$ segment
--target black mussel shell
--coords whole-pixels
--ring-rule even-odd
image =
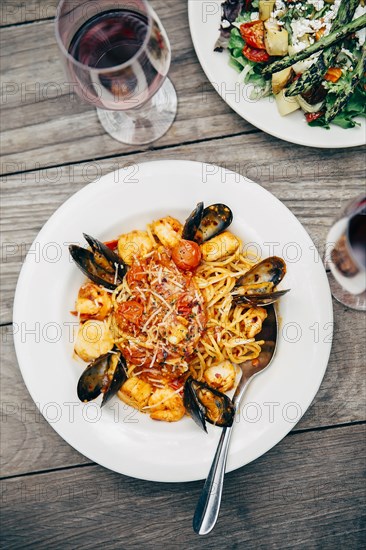
[[[92,250],[85,249],[76,245],[70,245],[69,250],[72,257],[79,268],[91,281],[108,289],[113,290],[121,283],[126,272],[126,266],[119,256],[112,251],[103,243],[93,238],[88,235],[84,234],[84,236]]]
[[[191,214],[186,221],[183,231],[182,237],[185,239],[192,240],[199,244],[209,240],[227,229],[232,222],[233,216],[231,209],[227,206],[220,203],[209,206],[203,209],[203,203],[201,202]]]
[[[230,398],[223,393],[211,387],[207,384],[196,380],[189,376],[184,387],[184,393],[183,397],[184,405],[198,426],[207,432],[206,420],[210,423],[220,427],[228,427],[232,425],[235,413],[235,408]]]
[[[105,391],[101,405],[102,408],[114,395],[116,395],[127,378],[127,366],[124,356],[119,352],[115,352],[110,354],[109,365],[109,370],[114,367],[113,363],[115,363],[112,380],[110,381],[109,385]]]
[[[204,209],[200,225],[194,239],[199,245],[211,239],[226,230],[231,224],[233,219],[233,215],[231,209],[224,204],[218,203],[207,207]]]
[[[182,238],[188,240],[194,240],[196,234],[198,229],[201,222],[202,217],[204,208],[204,202],[199,202],[193,211],[187,219],[184,226],[182,234]]]
[[[290,290],[275,290],[275,288],[282,280],[286,273],[286,265],[283,259],[275,256],[263,260],[254,266],[245,274],[239,278],[235,286],[236,289],[242,287],[244,292],[241,294],[236,294],[234,289],[233,296],[233,305],[246,304],[254,306],[258,305],[264,307],[273,303]]]
[[[238,280],[235,286],[245,286],[260,283],[273,283],[273,287],[276,287],[282,280],[286,273],[286,265],[283,259],[278,257],[273,256],[261,261],[252,268]]]
[[[186,382],[184,388],[183,401],[185,407],[190,414],[195,423],[207,433],[206,421],[205,416],[205,408],[200,402],[194,390],[192,381],[194,380],[190,376]]]
[[[126,372],[126,364],[121,352],[114,352],[108,353],[94,360],[84,371],[79,380],[77,388],[78,399],[83,402],[88,402],[97,398],[101,393],[105,393],[103,399],[101,406],[105,405],[119,390],[127,377]],[[108,375],[108,371],[111,375],[111,368],[113,373],[112,381]]]

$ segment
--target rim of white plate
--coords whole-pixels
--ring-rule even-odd
[[[78,420],[74,423],[63,420],[56,424],[45,418],[63,439],[78,451],[103,466],[128,476],[154,481],[169,482],[191,481],[206,478],[220,430],[210,427],[208,436],[200,432],[188,418],[183,421],[178,436],[174,425],[157,428],[155,423],[147,425],[154,435],[144,433],[148,419],[140,419],[140,424],[133,426],[132,432],[124,426],[113,425],[109,416],[103,418],[102,427]],[[211,180],[208,186],[204,188],[207,200],[222,193],[221,168],[214,165],[192,161],[159,160],[136,165],[143,183],[124,183],[123,193],[134,191],[139,196],[138,184],[147,188],[155,178],[157,187],[174,188],[177,192],[175,211],[181,210],[182,194],[182,185],[171,185],[173,173],[176,180],[186,181],[194,201],[202,191],[197,183],[202,182],[202,169],[210,174]],[[294,423],[284,423],[282,419],[268,427],[268,423],[258,424],[254,433],[256,443],[250,448],[242,447],[242,441],[235,437],[235,429],[227,471],[237,469],[262,455],[275,445],[292,429],[310,405],[320,386],[327,366],[331,347],[331,341],[321,342],[317,352],[317,368],[302,389],[301,414]],[[293,214],[273,195],[257,184],[231,171],[225,169],[225,197],[236,193],[250,201],[259,198],[293,224],[299,237],[308,248],[314,246],[306,231]],[[34,242],[40,242],[66,219],[72,219],[70,212],[80,204],[85,204],[86,199],[101,200],[100,196],[113,190],[121,192],[120,184],[115,176],[121,174],[121,170],[106,175],[77,192],[64,202],[49,219],[39,233]],[[42,404],[51,385],[42,389],[32,370],[31,362],[38,361],[34,354],[39,354],[39,348],[30,344],[25,345],[19,332],[14,335],[15,347],[19,365],[25,383],[32,398],[43,415]],[[40,269],[28,258],[23,265],[19,278],[15,295],[13,321],[18,325],[25,319],[34,319],[35,312],[29,310],[33,300],[37,300],[37,291],[29,293],[27,284],[35,274],[39,275],[46,268],[42,263]],[[319,313],[321,320],[332,323],[333,313],[331,297],[327,278],[321,262],[315,264],[318,299],[323,303]],[[151,455],[148,460],[141,458],[141,450],[148,444],[155,451],[154,443],[163,444],[170,454],[186,461],[182,464],[165,463]],[[120,455],[112,451],[123,445],[121,441],[113,442],[103,439],[108,437],[109,430],[116,431],[126,445]],[[201,455],[197,460],[189,454],[189,445],[194,449],[201,447]],[[244,429],[247,435],[251,435],[251,427],[248,423],[242,428],[236,427],[237,434]],[[268,372],[276,373],[275,379],[281,376],[282,365],[278,362],[277,369]],[[90,435],[101,437],[105,447],[90,439]],[[279,314],[286,317],[287,306],[284,301]],[[47,376],[47,371],[40,361],[36,366]],[[255,385],[256,395],[260,395],[263,384]],[[74,267],[72,279],[80,277]],[[296,366],[289,372],[292,378],[296,373]],[[161,200],[167,204],[171,199],[162,196]],[[137,446],[132,451],[127,445]],[[74,369],[70,356],[70,369]],[[259,432],[264,427],[269,432]],[[183,208],[186,212],[189,201]],[[243,224],[240,218],[237,225]],[[175,443],[182,446],[174,448]],[[296,289],[292,292],[295,299]],[[261,206],[266,209],[262,201]]]
[[[329,149],[334,148],[346,148],[362,146],[366,143],[366,121],[361,118],[357,119],[361,126],[346,130],[334,125],[328,130],[318,127],[309,127],[305,121],[303,114],[298,111],[285,117],[280,116],[274,104],[269,105],[273,98],[265,98],[258,101],[250,100],[248,96],[248,86],[238,83],[238,73],[230,66],[227,52],[217,53],[212,50],[219,33],[222,0],[188,0],[189,27],[195,51],[201,66],[211,84],[224,101],[240,116],[254,126],[270,135],[290,143],[309,147]],[[203,14],[202,7],[206,3],[211,8],[216,6],[217,10],[206,13],[206,30],[202,32],[203,21],[198,17]],[[237,101],[239,95],[245,96],[244,101]]]

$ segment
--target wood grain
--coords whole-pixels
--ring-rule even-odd
[[[100,125],[94,108],[75,96],[64,74],[54,35],[53,21],[40,22],[27,26],[27,41],[24,43],[24,31],[22,26],[3,30],[0,37],[2,52],[3,93],[2,102],[3,112],[1,125],[2,133],[1,173],[11,173],[43,167],[132,152],[245,132],[254,131],[253,127],[235,114],[222,100],[206,78],[196,58],[189,33],[187,9],[186,3],[173,0],[153,0],[152,4],[159,14],[173,43],[173,56],[170,76],[176,87],[179,100],[178,117],[168,133],[153,145],[135,147],[126,146],[110,138]]]
[[[12,0],[2,0],[0,10],[0,26],[6,26],[15,25],[54,17],[59,0],[26,0],[22,1]]]
[[[233,170],[261,184],[286,204],[305,226],[322,254],[327,231],[334,219],[349,199],[363,192],[365,167],[363,155],[358,149],[347,150],[325,151],[287,144],[263,133],[257,133],[218,140],[214,139],[207,142],[168,148],[161,151],[148,151],[143,153],[59,167],[3,177],[1,183],[3,198],[1,206],[2,254],[2,306],[0,319],[3,324],[11,322],[12,304],[16,280],[27,251],[40,229],[50,216],[67,198],[90,182],[104,174],[136,163],[165,158],[195,160],[217,164],[223,167],[223,194],[224,190],[225,170]],[[128,177],[129,171],[125,170],[121,177]],[[281,222],[273,219],[274,224]]]
[[[62,439],[49,425],[38,410],[26,388],[19,369],[12,340],[12,333],[11,326],[0,328],[1,337],[0,370],[1,380],[0,391],[1,413],[0,426],[1,430],[0,463],[1,476],[15,475],[27,472],[33,472],[81,464],[91,462],[65,443]]]
[[[292,145],[263,134],[232,112],[208,82],[195,56],[189,33],[186,2],[174,0],[151,0],[171,38],[174,58],[170,74],[179,94],[179,110],[176,122],[163,139],[147,147],[127,147],[106,136],[98,121],[94,109],[72,94],[64,76],[54,36],[52,17],[58,0],[6,0],[0,5],[1,25],[16,25],[3,29],[0,38],[2,50],[2,152],[0,173],[8,175],[1,178],[2,200],[0,211],[2,236],[1,255],[1,329],[1,474],[7,478],[2,483],[2,547],[7,548],[84,548],[97,547],[153,550],[165,546],[167,550],[224,549],[349,548],[363,548],[365,523],[362,513],[365,442],[365,427],[357,424],[365,420],[364,334],[366,327],[366,317],[334,302],[335,324],[334,343],[326,375],[314,402],[292,433],[263,457],[244,468],[227,475],[221,516],[213,534],[204,539],[193,534],[191,526],[192,514],[203,483],[177,484],[156,484],[120,476],[91,463],[62,440],[38,412],[25,387],[18,367],[12,340],[12,305],[18,273],[31,243],[47,219],[68,197],[95,179],[118,168],[125,168],[135,163],[164,158],[197,160],[221,165],[225,193],[225,169],[231,169],[260,183],[286,204],[306,227],[322,255],[327,230],[346,202],[364,190],[365,165],[362,149],[320,150]]]
[[[216,162],[225,168],[235,170],[258,181],[287,205],[306,227],[317,245],[322,248],[327,231],[342,206],[349,198],[362,191],[364,163],[357,150],[347,151],[325,152],[286,144],[263,134],[255,134],[166,149],[163,153],[165,158],[177,158]],[[8,324],[11,320],[13,295],[20,266],[32,241],[41,227],[57,207],[76,191],[98,176],[134,162],[151,160],[161,156],[156,152],[150,152],[108,159],[94,163],[86,163],[10,176],[2,180],[3,196],[1,215],[3,243],[2,253],[2,322]],[[364,410],[362,406],[364,391],[362,357],[365,351],[362,336],[365,326],[365,317],[335,304],[335,339],[329,367],[321,389],[312,407],[297,427],[301,429],[364,420]],[[3,329],[8,334],[5,351],[4,372],[7,383],[4,388],[14,394],[15,412],[11,409],[3,428],[5,436],[14,442],[5,449],[4,471],[9,475],[79,463],[84,461],[58,437],[41,417],[36,421],[22,422],[22,402],[28,409],[36,411],[20,380],[11,343],[10,326]],[[346,176],[347,187],[341,183]],[[5,401],[9,400],[9,393],[5,393]],[[14,448],[18,452],[13,456]]]
[[[21,548],[32,545],[38,548],[87,548],[94,547],[155,550],[163,545],[169,549],[242,549],[329,548],[361,548],[365,527],[362,508],[365,493],[363,481],[365,444],[364,440],[365,430],[363,425],[309,433],[297,434],[287,438],[263,457],[251,464],[226,476],[221,513],[214,532],[206,538],[201,538],[193,533],[191,525],[193,513],[203,482],[180,484],[158,484],[131,479],[105,470],[98,465],[2,481],[3,508],[2,527],[3,543],[6,548]]]

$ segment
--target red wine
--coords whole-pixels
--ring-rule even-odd
[[[85,22],[75,34],[69,46],[69,54],[77,61],[82,63],[83,67],[73,64],[70,67],[79,82],[81,89],[77,91],[84,98],[92,102],[97,106],[113,110],[133,108],[143,103],[153,95],[160,86],[168,71],[170,60],[169,47],[156,21],[150,31],[148,19],[143,15],[130,10],[111,10],[97,15]]]
[[[73,38],[69,48],[69,53],[78,61],[90,67],[102,69],[115,67],[128,61],[136,54],[143,44],[148,30],[148,21],[143,15],[133,12],[125,10],[114,10],[97,15],[86,22],[77,32]]]
[[[348,234],[349,241],[355,258],[362,266],[366,267],[366,209],[365,207],[352,218],[349,223]]]

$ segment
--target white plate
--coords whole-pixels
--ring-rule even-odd
[[[159,423],[129,408],[116,398],[104,408],[101,418],[98,403],[82,404],[77,400],[76,387],[83,365],[72,359],[73,347],[70,327],[77,320],[70,315],[78,289],[84,279],[82,274],[70,260],[67,248],[69,242],[83,242],[83,231],[102,240],[112,239],[122,232],[144,227],[146,223],[163,215],[172,215],[183,221],[199,201],[203,200],[206,205],[223,201],[232,208],[234,215],[232,230],[264,256],[274,253],[284,257],[289,267],[285,281],[291,292],[282,299],[280,305],[281,325],[278,352],[270,369],[252,383],[246,396],[246,402],[235,426],[227,469],[233,470],[259,457],[282,439],[292,428],[309,406],[317,392],[326,368],[331,347],[332,329],[332,305],[328,283],[323,266],[307,233],[287,208],[265,189],[239,175],[216,166],[186,161],[158,161],[138,165],[109,174],[87,186],[70,198],[54,213],[38,235],[26,259],[19,278],[14,305],[15,341],[17,356],[24,380],[33,399],[52,427],[73,447],[92,460],[112,470],[134,477],[157,481],[178,482],[202,479],[207,475],[220,432],[219,428],[210,425],[208,436],[187,416],[177,424]]]
[[[301,111],[297,111],[285,117],[280,117],[273,97],[254,101],[250,99],[250,93],[253,89],[252,85],[239,84],[238,79],[239,73],[229,65],[229,54],[225,51],[221,53],[213,51],[219,32],[222,0],[189,0],[189,22],[192,39],[199,61],[208,79],[227,104],[243,118],[258,128],[274,136],[289,142],[307,146],[323,148],[338,148],[359,146],[365,143],[366,131],[365,119],[359,119],[361,126],[346,130],[334,125],[328,130],[318,127],[312,127],[308,126]]]

